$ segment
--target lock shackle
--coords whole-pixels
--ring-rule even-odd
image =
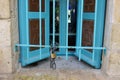
[[[50,49],[51,53],[54,53],[57,49],[58,47],[56,46],[60,45],[56,42],[54,46],[53,45],[52,43]]]

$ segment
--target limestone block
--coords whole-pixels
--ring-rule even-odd
[[[102,57],[102,66],[101,70],[106,74],[108,70],[109,64],[109,59],[110,53],[111,51],[107,49],[106,54],[103,54]]]
[[[4,47],[6,46],[2,47],[0,47],[0,73],[11,73],[12,71],[12,60],[11,49],[10,45],[8,48],[8,46]]]
[[[10,16],[10,6],[9,1],[11,0],[0,0],[0,18],[9,18]]]
[[[114,0],[114,22],[116,23],[120,23],[120,8],[119,10],[120,4],[120,0]]]
[[[120,55],[119,51],[116,53],[111,53],[109,62],[110,64],[109,65],[109,69],[108,74],[113,75],[120,75]],[[114,50],[114,52],[115,52],[115,51]]]
[[[102,61],[103,59],[102,64],[103,62],[102,67],[102,71],[108,75],[113,76],[115,76],[120,75],[120,49],[109,49],[108,51],[107,49],[106,55],[103,55]]]
[[[110,45],[111,41],[111,34],[112,30],[113,18],[113,0],[108,0],[110,1],[107,1],[106,13],[106,17],[105,20],[106,18],[105,23],[105,27],[104,40],[104,46],[108,49],[112,48],[111,47],[111,43]]]
[[[110,57],[110,63],[113,64],[120,64],[120,54],[118,54],[114,53],[116,54],[111,54]]]
[[[112,32],[111,37],[111,44],[112,48],[116,49],[120,49],[120,29],[119,31],[120,27],[120,24],[113,24],[112,29],[112,31],[111,34]]]
[[[111,47],[111,43],[110,45],[111,41],[111,37],[112,33],[111,34],[112,30],[112,24],[111,24],[107,22],[105,27],[104,40],[104,46],[108,49],[112,48]],[[106,19],[106,21],[107,21],[107,20]]]
[[[18,32],[19,34],[18,25],[17,18],[12,18],[11,33],[11,37],[12,45],[14,45],[19,42],[19,36]]]
[[[10,39],[11,35],[10,30],[11,25],[11,21],[9,20],[0,20],[0,46],[11,45],[11,37]]]

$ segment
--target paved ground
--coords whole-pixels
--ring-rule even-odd
[[[44,60],[39,62],[35,64],[30,65],[24,68],[19,68],[18,72],[13,74],[11,78],[11,75],[7,75],[9,76],[7,77],[3,75],[2,76],[1,74],[2,78],[0,76],[0,80],[120,80],[120,77],[119,76],[113,77],[108,76],[102,73],[101,70],[94,69],[90,66],[87,64],[83,62],[78,61],[78,59],[74,57],[70,57],[69,60],[66,61],[64,57],[59,57],[56,59],[57,69],[55,70],[53,70],[49,68],[49,59]]]
[[[55,71],[47,69],[45,70],[41,69],[43,70],[36,70],[36,71],[34,70],[22,72],[18,73],[14,75],[14,79],[12,80],[120,80],[120,77],[114,77],[114,78],[106,76],[105,74],[104,76],[100,70],[91,70],[93,69],[89,70],[77,70],[65,69],[53,70]]]
[[[70,56],[68,60],[66,60],[66,57],[57,57],[56,61],[57,69],[80,69],[78,70],[85,69],[93,69],[91,66],[82,61],[79,61],[77,57],[75,57],[71,56],[71,58]],[[19,70],[25,71],[23,70],[37,69],[50,69],[50,60],[49,59],[45,59],[45,60],[37,62],[38,63],[33,64]]]

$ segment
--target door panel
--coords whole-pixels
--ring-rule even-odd
[[[32,20],[34,19],[30,20],[29,21],[30,26],[29,30],[30,38],[29,36],[30,40],[30,44],[40,45],[39,44],[39,20],[37,19]],[[30,51],[33,51],[39,49],[37,46],[37,48],[35,47],[30,47]]]
[[[105,6],[106,0],[78,0],[78,7],[77,11],[78,9],[77,17],[78,15],[77,20],[77,36],[76,40],[77,38],[76,45],[78,47],[92,47],[93,49],[76,49],[76,53],[75,55],[80,59],[78,60],[82,60],[84,61],[92,66],[94,66],[96,68],[100,68],[101,66],[101,60],[102,50],[98,49],[94,49],[96,47],[102,47],[103,36],[104,26],[105,9]]]
[[[84,0],[84,12],[95,12],[95,0]]]
[[[40,31],[39,26],[39,20],[37,19],[32,19],[30,20],[29,21],[30,26],[29,30],[30,38],[29,36],[30,42],[30,44],[39,45],[40,43],[39,44],[40,38],[41,36],[42,40],[42,45],[45,45],[45,21],[43,18],[42,20],[41,24],[42,22],[42,34],[40,37],[39,33],[40,33],[39,29]],[[40,48],[33,47],[30,47],[30,51],[36,50]]]
[[[39,12],[39,8],[40,4],[39,5],[39,0],[29,0],[29,11],[34,12]],[[45,0],[41,0],[41,4],[42,2],[41,7],[41,11],[44,12],[45,12]]]
[[[39,47],[33,46],[35,47],[31,46],[30,48],[30,45],[40,45],[38,46],[45,45],[49,45],[49,2],[50,4],[49,0],[41,0],[41,2],[40,4],[40,0],[19,0],[19,13],[20,15],[19,20],[20,28],[19,26],[20,30],[20,44],[28,45],[28,47],[23,47],[19,48],[21,49],[21,60],[22,66],[26,66],[27,65],[41,60],[49,57],[50,56],[49,52],[49,48],[45,47]],[[41,4],[41,9],[40,10],[40,6]],[[42,12],[39,12],[40,11]]]
[[[82,33],[82,46],[91,46],[89,47],[93,46],[94,34],[94,21],[92,20],[83,20],[83,24]],[[88,49],[85,50],[92,52],[92,50]]]

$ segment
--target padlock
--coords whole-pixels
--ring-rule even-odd
[[[56,58],[56,54],[54,53],[52,53],[51,56],[51,58],[55,59]]]

